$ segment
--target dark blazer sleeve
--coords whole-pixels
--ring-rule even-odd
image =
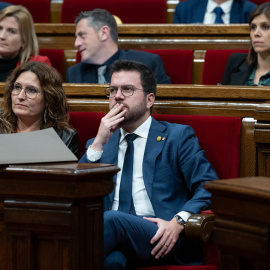
[[[227,62],[225,67],[225,71],[222,78],[221,84],[226,85],[244,85],[248,78],[253,67],[248,66],[246,62],[247,54],[245,53],[234,53],[236,54],[231,54]]]

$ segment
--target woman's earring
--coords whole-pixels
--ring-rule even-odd
[[[43,118],[44,116],[44,124],[45,122],[45,125],[48,120],[48,109],[46,106],[44,112]]]

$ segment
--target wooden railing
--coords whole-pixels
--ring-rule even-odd
[[[192,83],[201,84],[201,78],[205,52],[206,50],[215,49],[248,49],[250,44],[249,35],[249,28],[247,24],[215,25],[196,25],[154,24],[150,25],[138,24],[124,24],[118,26],[119,32],[119,47],[123,49],[187,49],[194,50]],[[64,49],[65,53],[65,60],[63,64],[64,73],[63,76],[65,78],[66,69],[70,66],[75,64],[76,50],[74,46],[75,38],[75,24],[35,24],[35,27],[39,42],[40,48],[45,48]]]
[[[270,176],[270,91],[269,87],[225,86],[182,85],[158,85],[157,90],[157,94],[153,109],[153,114],[170,114],[193,115],[206,115],[221,116],[242,117],[241,142],[240,171],[240,177],[255,176]],[[109,105],[104,93],[104,85],[94,84],[64,84],[64,88],[69,100],[70,111],[108,112]],[[4,83],[0,83],[0,101],[3,94]]]

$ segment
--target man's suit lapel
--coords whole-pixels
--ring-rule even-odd
[[[192,11],[192,17],[193,17],[191,22],[190,23],[196,22],[197,23],[203,23],[204,17],[206,11],[207,3],[209,1],[206,1],[202,0],[204,1],[199,1],[196,7],[196,8],[190,10],[191,13]]]
[[[166,127],[152,118],[152,121],[149,132],[145,149],[145,151],[143,163],[143,175],[145,186],[149,197],[151,200],[152,192],[152,187],[154,176],[155,171],[156,159],[161,152],[164,146],[164,144],[167,138]]]

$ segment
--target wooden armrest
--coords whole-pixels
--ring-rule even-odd
[[[188,219],[185,226],[185,232],[187,236],[187,237],[195,239],[204,241],[204,242],[208,241],[213,230],[213,229],[215,222],[215,215],[209,214],[192,214]]]

